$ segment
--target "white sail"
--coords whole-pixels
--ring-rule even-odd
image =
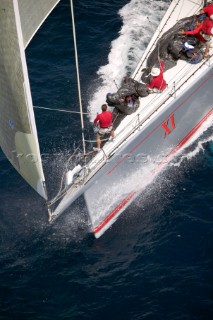
[[[38,29],[46,18],[50,13],[52,10],[60,0],[18,0],[19,9],[23,38],[24,47],[26,48],[26,47]]]
[[[29,81],[25,53],[24,48],[38,28],[41,23],[58,1],[54,1],[6,0],[0,0],[0,7],[0,69],[1,73],[0,82],[0,145],[3,151],[13,166],[22,176],[43,198],[47,199],[45,183],[38,140]]]

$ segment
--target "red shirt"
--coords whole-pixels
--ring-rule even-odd
[[[159,90],[164,90],[166,86],[166,82],[163,77],[163,71],[165,66],[163,62],[164,61],[160,61],[160,74],[158,76],[154,77],[153,78],[150,83],[151,84],[146,84],[147,87],[151,89],[155,88]]]
[[[201,23],[201,24],[197,26],[194,30],[188,31],[184,31],[184,34],[189,35],[196,35],[200,42],[201,41],[203,43],[207,42],[205,40],[200,33],[202,29],[203,25],[203,23]]]
[[[200,33],[201,30],[203,26],[203,23],[201,23],[201,24],[194,29],[195,30],[188,31],[184,31],[184,34],[189,35],[194,35]]]
[[[98,114],[94,121],[94,124],[97,124],[98,121],[101,128],[106,128],[110,126],[112,126],[112,113],[109,111],[104,111],[100,114]]]
[[[208,13],[206,14],[210,17],[213,13],[213,4],[211,4],[209,5],[201,10],[203,10],[203,12]]]
[[[196,35],[199,40],[204,43],[207,41],[203,38],[203,37],[201,33],[202,32],[208,35],[209,34],[211,34],[211,29],[213,26],[213,21],[209,18],[207,17],[198,27],[193,30],[189,31],[184,31],[184,34],[189,35]]]

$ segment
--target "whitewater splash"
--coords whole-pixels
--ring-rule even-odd
[[[120,9],[118,13],[123,21],[123,25],[119,33],[119,37],[111,43],[111,50],[108,57],[108,64],[100,67],[97,73],[102,83],[100,87],[94,89],[93,95],[88,104],[88,109],[90,121],[93,121],[97,113],[100,112],[100,107],[105,101],[106,94],[110,92],[113,93],[117,91],[116,85],[120,86],[122,80],[125,75],[133,72],[141,58],[149,42],[164,14],[168,7],[169,3],[155,0],[151,2],[145,0],[143,1],[133,0],[121,9]]]
[[[163,171],[168,169],[171,170],[171,167],[179,167],[184,160],[190,161],[191,159],[196,157],[198,154],[204,150],[204,144],[213,141],[212,130],[209,134],[208,130],[213,124],[213,114],[202,125],[198,130],[180,150],[168,157],[164,155],[159,155],[156,157],[150,157],[146,159],[146,163],[144,163],[135,170],[135,172],[130,175],[128,172],[124,172],[121,180],[113,183],[109,189],[105,189],[104,186],[101,198],[101,203],[98,197],[92,204],[93,212],[97,212],[97,214],[94,218],[95,223],[98,224],[106,216],[106,212],[112,211],[116,204],[132,194],[134,194],[129,202],[130,203],[138,197],[149,185],[154,193],[155,191],[155,180]],[[160,176],[160,182],[165,182],[163,177]],[[135,165],[133,160],[132,166]],[[190,146],[190,151],[187,150]]]
[[[200,152],[204,152],[205,150],[205,144],[213,142],[213,136],[210,132],[210,135],[207,134],[207,137],[205,134],[209,128],[213,126],[213,115],[207,119],[192,137],[188,141],[181,149],[180,151],[175,157],[175,160],[177,159],[177,155],[181,154],[177,161],[173,161],[171,161],[169,165],[171,166],[175,166],[179,167],[184,160],[188,160],[189,161],[197,156]],[[186,149],[193,145],[193,147],[190,151]],[[187,152],[183,151],[187,150]]]

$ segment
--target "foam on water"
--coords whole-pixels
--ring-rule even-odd
[[[207,131],[213,124],[213,115],[207,119],[192,137],[184,146],[181,150],[181,156],[179,157],[177,162],[172,162],[171,161],[170,166],[180,166],[183,161],[187,159],[189,161],[195,157],[197,156],[200,151],[204,151],[204,144],[213,141],[213,136],[212,134],[202,137],[203,133]],[[188,149],[186,153],[183,151],[190,147],[192,144],[193,146],[192,150],[188,151]]]
[[[110,212],[123,200],[134,191],[137,194],[147,186],[154,180],[154,176],[151,173],[154,167],[154,163],[150,163],[145,166],[143,166],[130,175],[124,177],[119,181],[117,181],[111,185],[110,189],[105,190],[102,194],[101,201],[97,198],[92,204],[93,212],[97,212],[97,216],[94,219],[96,223],[102,221],[106,214]]]
[[[88,110],[90,114],[90,119],[92,122],[97,112],[100,112],[100,107],[105,101],[106,94],[109,92],[116,92],[117,90],[116,84],[119,88],[122,79],[127,73],[131,74],[134,70],[139,62],[145,49],[163,16],[168,6],[168,4],[164,2],[155,0],[151,3],[147,1],[132,0],[132,1],[123,7],[118,13],[122,20],[123,24],[118,37],[118,38],[111,42],[111,50],[108,56],[108,64],[100,67],[97,73],[101,81],[101,86],[97,88],[88,104]]]

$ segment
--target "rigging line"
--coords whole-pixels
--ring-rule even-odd
[[[76,69],[77,75],[78,90],[79,100],[80,111],[81,119],[82,135],[82,139],[83,149],[84,155],[86,152],[85,148],[84,131],[84,125],[83,114],[82,105],[81,94],[80,81],[79,72],[78,61],[78,57],[76,41],[75,23],[74,18],[74,13],[73,2],[74,1],[70,0],[71,10],[72,21],[73,33],[74,44],[75,54]]]
[[[72,113],[79,114],[82,112],[74,111],[60,109],[56,109],[44,107],[38,106],[33,106],[34,108],[41,109],[49,110],[53,111],[57,111],[67,113]],[[88,114],[90,113],[83,112],[83,114],[89,115]]]
[[[114,123],[120,114],[118,111],[112,123],[113,125]]]
[[[60,184],[60,188],[56,196],[60,194],[63,186],[64,178],[67,172],[68,166],[69,161],[78,153],[76,152],[80,150],[78,147],[74,152],[68,159],[65,164],[65,170],[63,172]]]
[[[182,11],[183,5],[184,0],[182,0],[182,5],[180,7],[178,15],[177,20],[179,20],[180,15]]]
[[[113,80],[117,89],[119,89],[119,88],[115,80]]]
[[[133,51],[132,50],[132,54],[136,57],[139,62],[141,58],[139,58],[137,54]]]

